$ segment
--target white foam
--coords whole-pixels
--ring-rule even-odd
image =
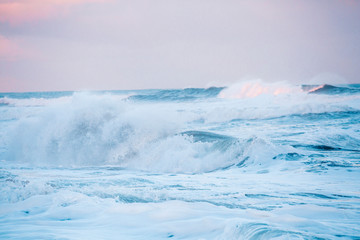
[[[2,195],[11,193],[15,188],[16,192],[32,190],[30,195],[13,202],[1,201],[0,216],[6,219],[6,224],[0,224],[0,231],[4,237],[13,239],[22,238],[60,238],[83,239],[132,239],[136,238],[159,239],[167,238],[182,239],[252,239],[256,238],[273,239],[305,239],[317,237],[329,238],[341,234],[356,236],[358,232],[356,225],[359,219],[357,212],[349,208],[337,208],[336,204],[343,204],[339,199],[334,205],[329,206],[334,200],[303,197],[291,194],[306,190],[316,192],[329,190],[334,193],[352,191],[357,184],[350,179],[356,177],[356,173],[347,174],[346,177],[335,175],[333,179],[301,173],[280,173],[264,175],[242,173],[237,169],[220,174],[216,173],[189,175],[141,175],[125,171],[108,172],[101,172],[106,175],[94,175],[102,169],[70,171],[32,169],[28,170],[12,169],[22,178],[29,179],[26,186],[12,186],[13,190],[0,188]],[[148,199],[150,202],[123,203],[118,201],[125,193],[131,193],[139,198]],[[346,206],[356,203],[356,199],[347,199]],[[222,201],[234,208],[221,206]],[[340,180],[350,183],[344,186]],[[327,188],[327,184],[331,184],[331,190]],[[267,205],[270,209],[260,209]],[[252,192],[255,197],[249,197]],[[37,181],[37,185],[30,184]]]

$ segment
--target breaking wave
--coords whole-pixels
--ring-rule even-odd
[[[0,155],[9,160],[40,166],[59,166],[66,167],[89,166],[113,166],[146,171],[200,173],[235,167],[250,168],[254,166],[266,168],[293,157],[296,160],[307,161],[310,154],[303,154],[302,150],[322,150],[304,146],[328,146],[335,149],[350,150],[358,148],[356,136],[347,136],[341,133],[348,143],[352,142],[356,145],[342,146],[336,143],[322,143],[318,141],[306,143],[288,143],[282,146],[269,140],[273,136],[264,134],[263,129],[252,127],[251,132],[242,122],[252,120],[270,121],[306,123],[313,120],[340,119],[357,116],[360,109],[360,98],[356,95],[327,96],[322,94],[312,94],[321,91],[335,91],[333,86],[327,85],[316,88],[293,86],[286,84],[265,84],[259,81],[223,88],[192,89],[174,90],[151,90],[86,93],[74,93],[70,96],[66,93],[38,94],[30,94],[27,98],[4,96],[0,99],[7,109],[7,116],[0,119],[4,121],[20,118],[10,124],[6,131],[6,146]],[[238,126],[242,133],[224,132],[224,129],[212,129],[204,126],[220,123],[226,126]],[[19,106],[26,109],[19,118]],[[325,133],[327,140],[331,138]]]
[[[71,102],[60,105],[48,106],[46,110],[37,115],[21,120],[17,125],[13,127],[10,135],[12,139],[10,143],[7,158],[32,165],[72,167],[83,166],[116,166],[147,171],[174,172],[206,172],[236,166],[246,166],[250,161],[248,154],[255,148],[267,148],[267,142],[257,138],[240,139],[207,131],[199,131],[195,130],[181,131],[187,122],[180,122],[176,112],[172,114],[146,106],[122,102],[114,103],[111,98],[85,95],[75,96]]]

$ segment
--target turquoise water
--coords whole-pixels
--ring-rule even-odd
[[[5,239],[271,239],[360,239],[360,85],[311,85],[267,84],[260,82],[250,82],[225,88],[116,91],[78,92],[6,93],[0,94],[0,238]]]

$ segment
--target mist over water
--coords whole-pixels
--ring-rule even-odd
[[[223,87],[158,90],[26,93],[0,93],[0,238],[12,239],[211,239],[360,239],[360,183],[360,85],[293,85],[285,83],[268,84],[261,81],[251,81]]]

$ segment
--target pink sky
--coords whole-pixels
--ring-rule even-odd
[[[82,4],[86,3],[99,2],[106,2],[106,0],[45,0],[2,0],[0,3],[0,22],[7,22],[13,25],[17,25],[30,22],[35,22],[48,19],[49,18],[57,17],[60,15],[64,15],[71,7]]]
[[[245,0],[241,1],[199,0],[190,1],[178,0],[127,0],[121,1],[99,0],[0,0],[0,91],[36,91],[59,90],[166,88],[205,87],[212,85],[223,85],[253,78],[269,81],[286,81],[296,83],[308,82],[317,79],[324,82],[336,79],[340,83],[357,83],[360,72],[360,7],[358,2],[350,0],[317,1]]]

